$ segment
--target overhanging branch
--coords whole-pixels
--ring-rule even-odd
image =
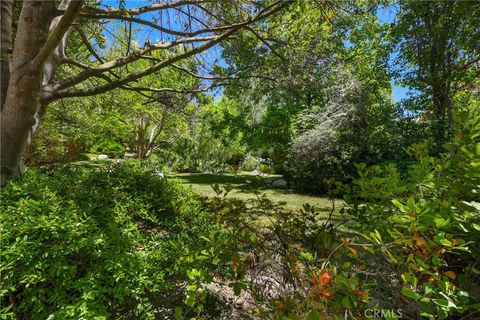
[[[266,7],[256,15],[240,23],[229,25],[227,30],[219,35],[200,37],[191,37],[183,38],[167,43],[160,42],[146,47],[128,56],[117,59],[104,63],[99,66],[83,71],[71,78],[54,85],[44,88],[47,94],[43,97],[42,101],[47,103],[62,98],[81,96],[89,96],[103,93],[110,90],[124,86],[131,82],[139,79],[171,65],[177,62],[201,52],[205,51],[229,37],[238,30],[279,11],[295,0],[279,0]],[[129,73],[124,76],[104,84],[93,87],[89,87],[79,88],[74,86],[92,77],[99,77],[103,73],[143,58],[148,53],[155,50],[163,49],[167,49],[182,43],[197,43],[202,41],[203,44],[166,59],[158,62],[149,67],[139,71]],[[164,5],[151,5],[149,10],[154,8],[164,7]],[[191,3],[199,3],[199,1],[194,1]],[[186,5],[186,0],[182,2]],[[227,26],[221,28],[227,28]]]
[[[37,70],[42,67],[44,63],[59,44],[65,34],[68,30],[80,9],[83,4],[83,0],[71,0],[71,1],[57,25],[50,34],[45,43],[39,52],[36,56],[31,62],[31,66],[33,70]]]
[[[162,61],[146,69],[137,72],[133,72],[123,77],[97,87],[78,89],[63,89],[59,90],[55,87],[52,88],[50,96],[46,97],[47,102],[67,97],[84,96],[89,96],[99,94],[116,88],[143,77],[151,74],[178,61],[196,54],[210,48],[229,36],[238,29],[234,29],[217,36],[212,40],[196,48],[187,51],[183,53]],[[94,73],[89,73],[90,77],[96,74]],[[89,70],[84,71],[88,72]]]
[[[217,0],[180,0],[175,2],[160,4],[156,4],[145,6],[138,8],[112,8],[110,7],[104,10],[96,8],[86,7],[84,11],[87,12],[97,14],[105,14],[116,13],[128,15],[138,15],[149,12],[156,11],[165,10],[179,7],[192,4],[196,4],[209,3],[219,1]],[[223,0],[226,2],[230,2],[232,0]]]
[[[144,55],[155,50],[166,49],[182,44],[186,43],[203,42],[216,39],[218,37],[212,36],[208,37],[183,38],[172,42],[166,43],[161,42],[151,45],[128,56],[106,62],[96,67],[93,67],[80,73],[73,77],[59,83],[53,88],[56,90],[61,90],[75,85],[101,73],[117,68],[141,59]]]

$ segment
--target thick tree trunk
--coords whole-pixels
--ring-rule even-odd
[[[31,127],[35,124],[34,117],[40,105],[40,95],[43,76],[43,68],[34,68],[31,63],[45,43],[48,35],[49,27],[56,10],[54,1],[25,1],[19,19],[13,52],[13,58],[9,84],[3,109],[1,113],[1,184],[10,179],[15,178],[21,175],[21,159],[24,152]]]

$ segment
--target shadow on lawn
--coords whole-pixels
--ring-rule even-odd
[[[222,185],[231,185],[237,190],[250,193],[253,188],[247,184],[248,180],[255,183],[257,181],[257,177],[253,174],[212,174],[200,173],[198,174],[180,174],[173,176],[177,179],[179,179],[188,184],[209,185],[217,184]],[[258,189],[265,189],[265,184],[270,182],[273,180],[282,177],[278,175],[274,175],[263,178],[263,182],[258,185]]]

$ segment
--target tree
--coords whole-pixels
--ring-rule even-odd
[[[245,69],[244,74],[260,71],[275,81],[250,81],[248,84],[253,90],[243,91],[226,89],[226,94],[236,98],[244,110],[244,122],[247,127],[245,139],[251,148],[267,154],[280,169],[288,158],[290,146],[298,135],[311,128],[313,123],[304,120],[302,115],[317,117],[330,103],[327,92],[332,84],[332,78],[336,78],[338,66],[350,70],[365,90],[365,108],[378,104],[382,104],[391,92],[390,80],[387,71],[388,45],[382,36],[385,32],[386,27],[379,24],[376,15],[377,3],[353,0],[340,2],[300,1],[291,6],[289,11],[282,14],[269,17],[269,23],[273,26],[263,35],[254,34],[247,29],[241,31],[242,41],[221,44],[225,47],[224,56],[234,69]]]
[[[469,87],[479,75],[480,49],[479,43],[480,39],[480,5],[474,1],[400,1],[400,10],[393,30],[399,49],[399,55],[396,65],[400,67],[397,72],[401,82],[419,93],[413,97],[413,103],[417,110],[425,111],[430,116],[437,147],[441,147],[450,134],[453,120],[454,95]]]
[[[13,16],[15,0],[1,1],[1,14],[2,18],[0,34],[2,39],[1,88],[1,183],[20,176],[22,172],[22,160],[28,140],[38,127],[48,105],[54,101],[65,98],[97,95],[118,88],[143,92],[161,92],[178,91],[171,88],[136,88],[134,82],[143,77],[172,66],[177,62],[200,53],[231,37],[234,33],[243,28],[266,28],[258,22],[288,6],[293,0],[272,2],[268,1],[253,2],[247,1],[183,0],[156,3],[137,8],[126,8],[122,0],[117,8],[101,8],[89,5],[81,0],[62,0],[57,9],[54,1],[44,1],[24,0],[18,19]],[[97,24],[103,21],[121,21],[133,26],[149,27],[162,35],[160,41],[153,42],[147,38],[143,47],[133,51],[130,45],[131,39],[127,39],[127,49],[125,53],[107,61],[102,55],[102,51],[95,48],[96,43],[87,36],[84,26]],[[76,38],[81,40],[82,50],[88,50],[88,57],[82,61],[71,59],[67,53],[69,40]],[[130,71],[127,66],[142,59],[152,61],[146,69]],[[65,64],[80,70],[59,80],[57,75]],[[160,59],[152,58],[151,53],[160,50],[170,52]],[[172,26],[165,17],[176,14],[180,19]],[[12,31],[12,26],[16,27],[16,35]],[[110,31],[104,27],[105,32]]]

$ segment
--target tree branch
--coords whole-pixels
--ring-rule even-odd
[[[95,68],[83,71],[76,76],[44,90],[50,94],[44,97],[44,102],[49,102],[63,98],[79,96],[89,96],[103,93],[110,90],[123,86],[144,76],[149,75],[176,62],[207,50],[230,36],[238,30],[252,23],[260,20],[282,9],[295,0],[279,0],[261,11],[255,16],[250,18],[243,22],[231,25],[229,30],[217,36],[185,38],[168,43],[158,43],[137,52],[129,56],[107,62]],[[106,71],[107,71],[137,60],[147,53],[154,50],[170,48],[181,43],[189,43],[192,42],[205,42],[204,44],[159,62],[145,69],[136,72],[132,72],[122,77],[99,86],[87,88],[68,88]]]
[[[104,63],[103,59],[97,54],[91,45],[87,37],[83,31],[80,27],[76,26],[75,29],[79,34],[81,38],[82,41],[86,47],[89,52],[96,58],[98,62],[103,63]]]
[[[121,78],[115,80],[103,85],[92,88],[78,89],[61,89],[59,90],[57,86],[50,88],[50,96],[44,98],[49,102],[62,98],[80,96],[89,96],[99,94],[121,86],[130,82],[151,74],[173,63],[208,49],[232,34],[237,29],[233,29],[196,48],[162,61],[146,69],[137,72],[133,72]],[[86,70],[83,74],[89,75],[75,79],[75,83],[78,83],[98,73],[92,72],[94,73],[88,72],[91,70]]]
[[[208,33],[212,33],[224,31],[230,29],[232,25],[226,25],[217,27],[205,28],[189,32],[186,32],[169,29],[152,22],[134,17],[126,16],[118,14],[92,14],[87,13],[80,15],[83,17],[93,19],[105,19],[116,20],[127,21],[151,27],[152,28],[171,35],[187,37],[192,37],[203,34]]]
[[[251,32],[254,36],[262,42],[270,49],[272,53],[278,57],[283,61],[287,61],[287,59],[277,52],[267,41],[267,40],[260,36],[253,28],[249,27],[246,28],[246,29]]]
[[[164,92],[179,93],[183,94],[192,93],[197,93],[204,92],[210,90],[214,88],[228,85],[228,83],[216,83],[218,84],[213,84],[207,87],[199,88],[194,88],[196,89],[190,88],[177,89],[175,88],[154,88],[146,87],[130,86],[126,86],[122,87],[122,89],[139,92],[166,93]]]
[[[110,7],[104,10],[96,8],[87,7],[83,10],[87,13],[102,14],[116,13],[132,15],[138,15],[149,12],[154,11],[167,10],[165,9],[175,8],[191,4],[196,4],[209,3],[219,1],[217,0],[181,0],[172,3],[156,4],[150,5],[138,8],[112,8]],[[223,0],[228,1],[230,0]]]
[[[217,76],[204,76],[197,74],[192,71],[175,64],[172,64],[172,68],[173,67],[181,71],[186,73],[195,78],[206,80],[235,80],[240,79],[259,78],[266,79],[272,81],[276,81],[276,79],[266,76],[259,75],[245,76],[235,76],[233,75],[221,77]]]
[[[83,4],[83,0],[72,0],[68,6],[58,24],[50,34],[45,43],[39,52],[36,56],[31,62],[31,66],[33,70],[37,70],[42,67],[44,63],[55,49],[62,39],[65,34],[68,30],[80,9]]]
[[[131,54],[131,55],[106,62],[96,67],[91,68],[82,72],[71,78],[65,80],[61,82],[54,86],[54,90],[61,90],[70,87],[86,80],[101,73],[120,67],[133,62],[142,58],[146,54],[153,51],[162,49],[166,49],[185,43],[200,42],[204,42],[210,40],[214,40],[218,37],[212,36],[206,37],[183,38],[172,42],[166,43],[159,42],[139,51]]]

